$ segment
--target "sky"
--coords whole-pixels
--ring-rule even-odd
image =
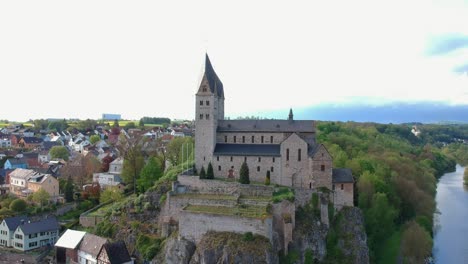
[[[206,52],[224,85],[226,101],[225,106],[227,116],[262,115],[284,109],[286,118],[288,108],[302,108],[317,105],[388,105],[398,102],[431,102],[452,105],[468,105],[468,1],[455,0],[433,1],[271,1],[60,1],[0,1],[0,89],[2,93],[0,104],[0,119],[20,121],[39,118],[100,118],[103,113],[120,113],[124,119],[137,119],[143,116],[164,116],[180,119],[193,119],[195,110],[195,93],[199,84]]]

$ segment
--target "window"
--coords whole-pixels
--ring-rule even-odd
[[[37,242],[31,242],[30,244],[29,242],[29,247],[33,247],[37,246]]]
[[[242,136],[242,143],[245,143],[245,136]]]
[[[321,165],[321,171],[325,171],[325,165]]]
[[[273,164],[275,161],[275,157],[273,157],[272,160]]]
[[[271,167],[270,170],[272,172],[274,172],[274,167]]]
[[[258,157],[258,162],[261,162],[261,157]]]
[[[200,106],[203,106],[203,101],[201,99],[200,103]]]
[[[233,161],[233,157],[231,155],[230,160],[232,163]]]
[[[200,114],[199,119],[203,119],[203,114]]]
[[[217,161],[219,161],[219,156],[217,156]]]
[[[341,184],[341,190],[344,190],[344,184]]]
[[[203,157],[204,162],[206,159],[206,157]]]
[[[260,172],[260,166],[257,166],[257,172]]]
[[[203,92],[206,92],[207,91],[207,87],[205,86],[203,86],[202,89]]]
[[[18,234],[15,234],[15,238],[18,239],[22,239],[23,238],[22,235]]]
[[[21,243],[15,243],[15,247],[22,248],[23,248],[23,244]]]
[[[32,238],[36,238],[37,237],[37,233],[33,234],[30,234],[29,236],[30,240]]]
[[[264,143],[264,136],[261,136],[261,143]]]
[[[227,138],[229,137],[225,136],[224,137],[224,141],[226,144],[228,139]]]
[[[301,161],[301,149],[298,149],[298,161]]]
[[[270,136],[270,143],[273,143],[273,136]]]
[[[206,102],[206,106],[207,106],[211,105],[209,103],[211,102],[207,101]]]
[[[205,115],[205,116],[208,121],[210,115],[208,114]]]
[[[244,162],[247,162],[247,157],[245,155],[244,159]]]
[[[251,143],[254,143],[254,136],[252,136],[251,139]]]
[[[236,136],[233,137],[233,142],[236,143]]]
[[[289,149],[286,149],[286,160],[289,161]]]
[[[45,234],[45,232],[40,232],[40,236],[44,236]]]
[[[218,166],[218,171],[221,171],[221,166]]]
[[[335,188],[335,184],[332,185],[332,189],[334,192]]]

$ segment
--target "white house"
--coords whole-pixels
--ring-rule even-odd
[[[28,184],[28,180],[36,174],[38,174],[33,170],[26,169],[18,168],[16,169],[10,173],[10,193],[12,193],[16,195],[22,195],[22,191],[27,190]]]
[[[93,176],[93,182],[98,182],[101,187],[101,188],[105,189],[107,187],[116,186],[123,182],[120,176],[116,174],[108,173],[94,173]]]
[[[118,174],[120,175],[121,174],[123,169],[123,165],[124,159],[121,157],[119,157],[110,163],[109,168],[109,173]]]
[[[14,217],[12,218],[8,218],[3,220],[0,235],[0,240],[1,244],[7,247],[12,247],[18,250],[26,251],[49,245],[53,245],[57,240],[60,227],[55,217],[46,218],[42,220],[33,222],[24,217]],[[16,227],[13,231],[9,228],[16,226]],[[6,232],[6,226],[9,230]]]
[[[7,137],[3,138],[0,138],[0,148],[10,148],[11,146],[11,139]]]
[[[108,242],[107,239],[87,233],[86,233],[83,238],[80,244],[78,251],[78,263],[82,264],[97,263],[97,258],[102,246]]]

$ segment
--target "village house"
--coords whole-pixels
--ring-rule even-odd
[[[7,160],[4,165],[4,169],[14,169],[21,168],[26,169],[28,168],[28,164],[26,159],[22,158],[11,158]]]
[[[0,244],[5,245],[5,247],[12,247],[18,250],[26,251],[49,245],[52,245],[57,241],[60,227],[55,217],[51,217],[37,221],[32,221],[25,217],[14,217],[4,219],[0,227]]]
[[[82,264],[95,263],[97,262],[97,258],[100,251],[104,244],[108,243],[108,240],[106,239],[92,234],[86,233],[81,242],[77,252],[78,252],[78,263]]]
[[[123,168],[123,158],[119,157],[113,161],[109,164],[109,170],[108,172],[98,173],[94,173],[93,176],[93,182],[97,182],[103,189],[110,187],[119,186],[119,188],[124,187],[122,186],[121,186],[123,181],[122,180],[121,175]]]
[[[23,148],[30,149],[36,148],[40,146],[41,145],[43,141],[41,138],[33,137],[22,137],[18,142],[18,146]]]
[[[121,241],[116,241],[118,242],[104,244],[97,256],[97,264],[133,264],[134,261],[132,259],[125,244],[125,242]]]
[[[86,233],[83,231],[79,231],[68,229],[62,235],[58,240],[55,245],[56,251],[56,261],[58,264],[73,263],[73,264],[78,263],[78,249],[81,242]]]
[[[26,196],[30,192],[26,190],[28,186],[28,181],[32,176],[38,174],[33,170],[26,169],[18,168],[20,169],[16,169],[9,174],[10,180],[10,193],[11,193],[18,196]]]
[[[0,138],[0,148],[8,148],[12,147],[11,143],[11,139],[8,137],[4,137]]]
[[[19,197],[26,197],[38,191],[42,188],[47,192],[50,196],[51,201],[56,201],[59,195],[59,185],[58,180],[54,177],[48,174],[44,174],[33,170],[27,169],[16,169],[9,174],[10,180],[10,193],[11,193]]]
[[[31,177],[28,181],[28,189],[33,193],[34,193],[40,190],[41,188],[47,192],[50,196],[50,200],[53,201],[57,201],[59,194],[59,184],[58,180],[54,177],[48,174],[39,174],[41,175]]]

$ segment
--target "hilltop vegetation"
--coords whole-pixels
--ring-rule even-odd
[[[431,243],[433,214],[435,209],[435,197],[437,177],[448,171],[454,171],[456,163],[454,159],[461,160],[462,155],[456,151],[467,146],[449,145],[442,149],[438,147],[457,141],[453,138],[466,138],[466,132],[461,129],[444,126],[423,126],[421,137],[413,136],[410,125],[385,125],[365,123],[349,123],[319,122],[318,127],[318,141],[324,143],[334,159],[334,167],[350,167],[356,180],[355,203],[364,213],[371,259],[372,263],[395,263],[397,256],[402,253],[399,245],[410,245],[405,239],[411,239],[413,246],[422,247]],[[427,235],[416,241],[409,235],[402,236],[403,241],[394,237],[400,238],[400,232],[405,232],[412,221],[418,224]],[[409,253],[406,249],[402,248],[403,253]],[[404,256],[410,259],[416,256]],[[388,252],[391,248],[395,252]]]

